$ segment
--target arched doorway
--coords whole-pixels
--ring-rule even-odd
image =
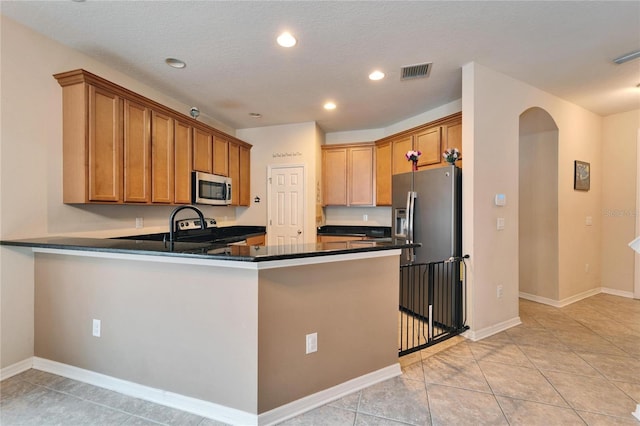
[[[559,297],[558,224],[558,128],[552,117],[543,109],[536,107],[527,110],[520,115],[519,126],[519,290],[522,297],[543,302],[557,301]]]

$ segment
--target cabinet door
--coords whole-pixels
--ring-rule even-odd
[[[124,202],[129,202],[142,203],[150,201],[150,148],[149,125],[149,109],[142,105],[126,100],[124,102]]]
[[[347,193],[347,148],[331,148],[323,150],[323,205],[339,205],[346,206],[348,202]]]
[[[172,203],[174,191],[174,164],[173,166],[174,138],[173,119],[168,116],[152,111],[152,119],[151,126],[152,130],[151,145],[151,182],[152,190],[151,201],[154,203]]]
[[[408,151],[413,150],[413,140],[411,135],[408,135],[401,138],[397,139],[392,142],[392,156],[393,174],[397,174],[404,173],[412,171],[412,166],[411,162],[407,160],[406,156],[405,156]]]
[[[240,160],[239,164],[240,172],[239,199],[239,205],[244,206],[249,206],[251,198],[250,191],[251,164],[250,159],[250,148],[245,146],[240,146]],[[235,190],[237,193],[238,189]]]
[[[391,205],[392,201],[391,195],[392,175],[392,165],[391,160],[392,146],[390,140],[376,145],[376,153],[375,157],[376,171],[376,205],[381,206],[386,206]]]
[[[191,203],[191,176],[193,156],[192,143],[192,129],[190,125],[175,120],[174,131],[174,203],[179,204],[187,204]]]
[[[218,137],[215,137],[213,141],[213,173],[224,176],[228,176],[229,174],[228,160],[229,154],[229,145],[228,141]]]
[[[359,147],[349,148],[348,152],[349,162],[348,166],[349,180],[348,178],[349,186],[348,190],[349,198],[349,205],[366,205],[370,206],[374,204],[373,195],[374,181],[373,166],[374,146],[367,146],[365,147]]]
[[[122,160],[121,99],[116,95],[89,85],[89,115],[88,159],[89,167],[88,174],[89,186],[88,197],[90,201],[107,201],[114,202],[121,201],[122,187]]]
[[[193,170],[209,173],[212,173],[213,161],[212,163],[213,155],[213,138],[212,134],[197,128],[194,128],[193,141]]]
[[[414,149],[419,151],[422,153],[418,161],[418,167],[425,166],[441,163],[443,150],[441,146],[441,127],[437,127],[429,129],[419,132],[414,135]]]
[[[229,142],[228,160],[228,164],[229,176],[232,181],[232,194],[231,205],[239,205],[240,179],[240,147],[237,143]]]

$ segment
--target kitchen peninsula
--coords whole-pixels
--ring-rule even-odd
[[[376,241],[331,242],[297,246],[230,246],[222,251],[203,243],[177,243],[171,252],[162,241],[52,237],[38,239],[3,241],[3,245],[29,248],[35,255],[35,356],[34,367],[191,411],[232,424],[272,424],[366,386],[400,374],[397,355],[398,271],[400,249],[407,245]],[[308,347],[308,335],[317,335],[317,352]],[[96,333],[95,320],[100,320]]]

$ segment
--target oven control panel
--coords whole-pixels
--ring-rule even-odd
[[[198,217],[194,218],[184,219],[177,221],[177,230],[184,230],[201,229],[201,222]],[[205,218],[205,228],[211,228],[216,227],[217,224],[215,218]]]

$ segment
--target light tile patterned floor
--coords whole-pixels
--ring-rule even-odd
[[[601,294],[560,309],[520,300],[520,314],[523,324],[478,342],[471,342],[459,336],[422,351],[402,358],[403,376],[380,383],[284,422],[283,426],[306,425],[554,425],[640,425],[631,414],[640,402],[640,301]],[[30,370],[0,383],[0,422],[1,426],[22,425],[221,425],[214,421],[36,370]]]

